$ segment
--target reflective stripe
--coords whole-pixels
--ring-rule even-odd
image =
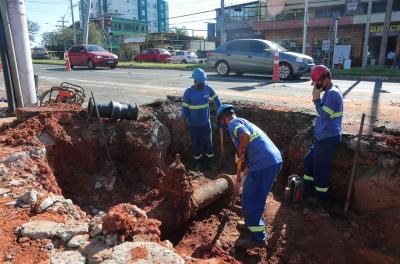
[[[207,157],[209,158],[214,157],[214,153],[210,154],[206,154]]]
[[[303,179],[309,181],[314,181],[314,178],[308,175],[305,175],[304,173]]]
[[[237,131],[240,127],[244,127],[244,125],[239,125],[234,128],[234,133],[235,137],[239,137],[237,135]]]
[[[315,186],[315,190],[319,192],[328,192],[329,188],[330,187],[323,188]]]
[[[182,105],[184,107],[186,107],[190,109],[191,110],[197,110],[207,108],[209,107],[209,103],[201,105],[190,105],[186,103],[183,102]]]
[[[196,159],[197,160],[202,158],[202,154],[198,155],[200,156],[193,156],[195,160]]]
[[[212,100],[213,100],[218,97],[217,94],[215,94],[211,97],[209,98]]]
[[[324,106],[322,107],[323,111],[324,111],[330,115],[330,118],[334,118],[341,117],[343,116],[343,112],[335,112],[330,108],[326,106]]]
[[[251,142],[260,136],[261,135],[257,132],[253,134],[250,136],[250,142]]]
[[[263,232],[265,231],[264,226],[248,226],[248,229],[252,232]]]

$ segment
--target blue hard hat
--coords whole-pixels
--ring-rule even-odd
[[[203,69],[199,68],[195,68],[197,69],[194,69],[192,73],[192,77],[195,81],[195,82],[199,83],[203,83],[207,80],[207,76]]]
[[[216,117],[217,119],[217,127],[220,128],[222,127],[221,120],[221,116],[224,111],[232,109],[235,110],[234,106],[230,104],[224,104],[222,105],[221,105],[217,111]]]

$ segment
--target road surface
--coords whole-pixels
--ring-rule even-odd
[[[149,69],[102,69],[90,70],[83,68],[78,68],[70,72],[65,72],[64,67],[47,65],[34,65],[35,74],[39,74],[39,90],[43,91],[63,81],[74,83],[82,86],[88,91],[92,90],[98,102],[107,102],[111,100],[123,102],[134,102],[140,104],[148,103],[158,98],[162,98],[168,95],[182,95],[185,89],[193,83],[190,71]],[[227,77],[221,77],[213,73],[208,73],[209,83],[216,91],[222,101],[245,100],[302,111],[315,112],[311,99],[312,88],[308,79],[301,79],[275,84],[271,83],[271,78],[263,76],[246,75],[242,76],[231,75]],[[336,80],[335,84],[341,88],[345,99],[345,111],[344,122],[346,128],[356,131],[362,111],[367,114],[367,125],[376,126],[382,125],[392,128],[400,128],[400,84],[389,82],[368,82]],[[0,96],[5,94],[3,78],[1,75],[0,82]]]

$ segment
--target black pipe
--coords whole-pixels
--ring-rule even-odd
[[[16,109],[16,106],[14,93],[12,79],[10,68],[8,55],[5,38],[5,34],[3,22],[2,18],[0,13],[0,53],[1,59],[3,66],[3,73],[6,91],[8,107],[8,112],[11,113],[15,113]]]
[[[117,102],[111,101],[107,104],[97,104],[97,108],[100,116],[103,117],[109,118],[114,121],[115,120],[121,119],[132,120],[136,120],[138,116],[138,108],[136,104],[125,104]],[[88,107],[88,111],[90,116],[94,116],[94,104],[92,99],[90,99]]]

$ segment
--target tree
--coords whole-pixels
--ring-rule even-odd
[[[38,32],[40,29],[40,27],[38,23],[28,20],[27,22],[29,37],[30,41],[34,41],[35,37],[35,36]]]
[[[61,28],[54,31],[42,33],[42,45],[49,50],[58,51],[64,51],[64,49],[67,49],[73,45],[73,29],[69,27]],[[90,23],[89,40],[90,44],[102,45],[104,43],[103,39],[104,40],[102,32],[92,23],[91,25]],[[83,32],[79,30],[77,32],[77,43],[82,43]]]
[[[187,36],[188,34],[186,26],[182,26],[181,28],[176,27],[171,29],[172,32],[179,35],[185,35]]]

